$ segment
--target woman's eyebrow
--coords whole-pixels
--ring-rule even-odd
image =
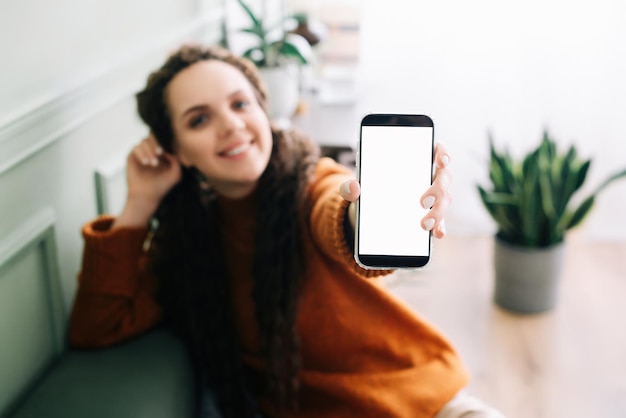
[[[231,98],[238,95],[243,94],[245,93],[243,89],[237,89],[228,95],[229,98]]]
[[[190,107],[181,114],[180,118],[182,119],[188,114],[196,111],[203,110],[205,111],[210,109],[209,105],[204,104],[201,104]],[[242,89],[238,89],[228,94],[227,98],[231,99],[236,96],[243,94],[246,92]]]
[[[182,119],[188,114],[196,111],[203,110],[208,110],[209,108],[209,106],[204,104],[200,105],[196,105],[189,108],[182,113],[180,117]]]

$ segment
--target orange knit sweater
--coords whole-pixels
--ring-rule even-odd
[[[379,418],[383,417],[432,418],[468,381],[466,371],[450,344],[434,328],[385,290],[376,278],[385,272],[364,270],[357,266],[344,235],[344,222],[347,203],[338,194],[339,185],[352,176],[348,170],[329,159],[320,159],[309,191],[314,204],[308,229],[304,230],[304,248],[308,264],[298,312],[297,327],[301,339],[300,412],[285,415],[291,417],[346,417]],[[85,248],[77,293],[71,317],[70,342],[74,347],[97,347],[109,345],[139,334],[159,322],[162,313],[154,298],[156,282],[147,272],[147,258],[141,247],[147,232],[145,228],[108,230],[113,218],[102,217],[84,227]],[[221,230],[233,283],[235,314],[243,361],[255,368],[263,367],[251,293],[252,286],[251,269],[253,255],[254,197],[238,200],[220,199],[220,209],[225,218]],[[273,415],[267,404],[262,401],[267,413]]]

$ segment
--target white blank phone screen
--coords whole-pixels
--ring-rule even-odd
[[[362,126],[360,152],[360,176],[361,194],[359,206],[359,254],[368,255],[429,256],[429,233],[422,228],[420,223],[427,211],[421,207],[420,199],[431,184],[432,145],[433,127],[383,126]]]

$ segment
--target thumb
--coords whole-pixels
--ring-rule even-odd
[[[346,200],[352,202],[356,201],[360,195],[360,186],[357,180],[353,179],[345,182],[340,185],[339,190],[340,195]]]

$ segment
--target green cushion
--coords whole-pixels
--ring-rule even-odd
[[[180,341],[163,329],[156,329],[127,342],[106,349],[92,350],[70,350],[64,354],[14,412],[12,418],[66,418],[83,417],[184,418],[193,416],[195,404],[194,380],[187,353]]]

